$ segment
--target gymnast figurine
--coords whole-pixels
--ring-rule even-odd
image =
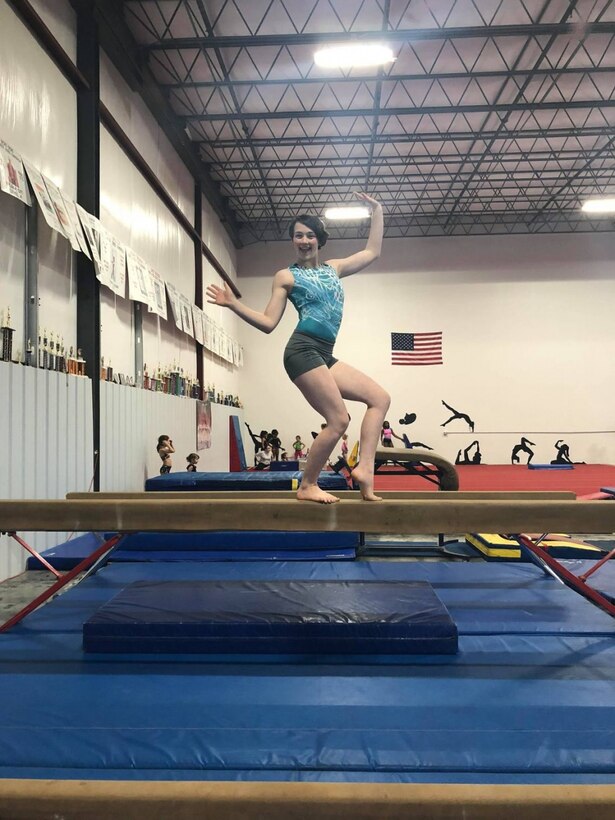
[[[383,447],[393,448],[394,446],[392,438],[396,438],[403,443],[403,438],[394,433],[393,429],[391,427],[389,422],[385,420],[382,427],[381,434],[381,442]]]
[[[194,453],[190,453],[187,457],[187,461],[188,463],[187,467],[187,471],[196,472],[197,470],[197,464],[200,458],[198,454]]]
[[[529,445],[536,446],[535,444],[524,437],[522,437],[520,443],[514,446],[511,455],[511,464],[520,463],[519,454],[520,452],[524,452],[528,454],[527,464],[530,464],[534,454],[534,452]]]
[[[173,444],[168,435],[161,435],[158,439],[157,447],[156,447],[158,454],[162,460],[162,464],[160,468],[160,473],[161,475],[170,473],[172,467],[171,454],[175,452]]]
[[[461,457],[462,449],[459,450],[454,464],[471,465],[476,465],[481,463],[482,459],[479,442],[476,440],[471,443],[468,447],[463,450],[463,460]],[[472,456],[470,456],[470,452],[474,446],[476,449]]]
[[[367,267],[380,256],[383,233],[383,217],[381,204],[365,193],[357,193],[356,197],[371,208],[371,223],[366,248],[348,257],[320,262],[319,251],[326,243],[328,234],[322,221],[316,216],[301,214],[292,220],[288,229],[297,261],[275,273],[270,300],[262,313],[239,302],[226,282],[223,287],[209,285],[206,291],[209,303],[229,308],[247,323],[266,333],[271,332],[280,322],[289,300],[299,313],[299,322],[285,349],[284,364],[287,374],[309,403],[325,420],[327,425],[313,441],[297,495],[297,499],[322,503],[335,503],[340,499],[318,487],[318,477],[339,439],[348,427],[350,419],[343,399],[363,402],[367,407],[361,428],[360,439],[361,460],[352,473],[352,479],[358,484],[363,500],[374,501],[380,500],[374,493],[374,461],[380,433],[390,402],[389,394],[368,376],[335,358],[333,349],[342,318],[343,304],[343,288],[340,280]]]
[[[454,420],[459,419],[465,420],[469,427],[471,432],[474,432],[474,422],[467,414],[459,412],[442,400],[442,404],[449,410],[454,414],[446,421],[439,426],[444,427]]]

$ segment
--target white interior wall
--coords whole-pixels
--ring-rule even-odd
[[[194,244],[153,190],[105,128],[101,128],[101,223],[120,241],[140,256],[190,300],[194,302]],[[115,370],[130,375],[134,375],[134,333],[131,304],[127,298],[122,299],[103,287],[101,302],[101,345],[106,364],[110,361]],[[143,333],[144,361],[151,370],[159,365],[164,367],[176,361],[188,372],[195,373],[195,343],[190,337],[177,329],[169,309],[167,321],[152,315],[145,320]]]
[[[554,441],[564,437],[576,461],[615,463],[615,433],[613,424],[615,329],[611,314],[615,296],[615,234],[599,234],[386,240],[382,256],[371,268],[343,280],[346,294],[345,316],[336,347],[336,357],[358,367],[379,382],[393,395],[389,417],[396,432],[428,444],[452,460],[460,449],[479,439],[485,463],[510,463],[511,449],[524,434],[537,444],[535,462],[547,462],[555,457]],[[246,418],[254,429],[278,427],[286,447],[298,433],[306,443],[321,422],[283,372],[283,348],[296,323],[296,313],[290,304],[278,330],[268,336],[242,323],[240,333],[244,345],[245,365],[241,388],[245,396]],[[243,249],[238,255],[239,285],[247,304],[261,310],[269,298],[272,274],[293,260],[290,243],[269,243]],[[444,366],[404,367],[390,365],[390,332],[443,331]],[[474,436],[461,420],[440,428],[450,415],[441,404],[442,399],[473,418],[476,424]],[[343,257],[361,248],[361,243],[332,242],[323,258]],[[351,443],[359,437],[360,406],[349,402]],[[397,420],[407,412],[417,412],[415,425],[401,427]]]
[[[39,46],[5,1],[0,0],[0,31],[3,37],[0,52],[0,137],[28,160],[72,198],[76,196],[76,93],[54,63]],[[50,230],[39,212],[38,250],[39,264],[39,325],[58,336],[62,336],[68,346],[76,343],[76,305],[72,253],[68,241],[55,231]],[[0,273],[2,289],[7,288],[7,300],[22,297],[12,313],[20,324],[16,325],[15,348],[24,349],[23,327],[23,278],[25,274],[23,247],[25,208],[20,204],[6,203],[7,196],[0,193],[2,224],[0,231],[0,253],[11,261],[7,275],[4,263]],[[56,5],[41,2],[37,8],[55,35],[62,31],[62,43],[68,46],[74,41],[74,22],[64,2]]]
[[[72,61],[76,64],[76,14],[70,3],[70,0],[29,0],[30,4],[40,17]]]
[[[161,462],[155,448],[159,435],[169,435],[177,452],[172,456],[173,472],[183,472],[186,468],[186,457],[191,452],[199,452],[199,471],[227,471],[229,467],[229,415],[239,415],[243,422],[242,411],[226,406],[212,404],[212,444],[210,448],[198,451],[196,439],[196,401],[143,390],[132,389],[104,381],[101,386],[101,478],[100,487],[102,491],[142,491],[145,479],[158,475]]]

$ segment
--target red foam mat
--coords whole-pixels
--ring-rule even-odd
[[[524,465],[486,465],[457,466],[460,481],[459,489],[465,491],[497,491],[535,490],[548,491],[571,491],[578,495],[586,495],[596,493],[604,486],[615,486],[615,465],[593,464],[575,465],[573,470],[530,470]],[[437,490],[436,486],[418,476],[404,475],[389,475],[385,472],[381,472],[376,475],[375,490]]]

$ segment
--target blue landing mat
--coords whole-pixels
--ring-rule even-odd
[[[356,550],[362,538],[358,532],[334,532],[234,531],[208,531],[189,533],[135,533],[125,536],[110,557],[109,561],[172,561],[289,560],[351,560],[356,557]],[[42,552],[42,556],[55,568],[64,571],[72,569],[115,533],[86,533]],[[26,563],[27,570],[45,570],[43,565],[36,557],[30,556]]]
[[[211,491],[222,490],[230,491],[235,490],[292,490],[297,488],[302,476],[302,472],[277,472],[257,471],[235,472],[198,472],[190,473],[186,471],[157,476],[146,480],[144,486],[146,491],[184,491],[207,490]],[[319,475],[318,485],[325,490],[347,490],[347,484],[343,477],[335,473],[324,471]]]
[[[615,621],[531,565],[388,562],[339,563],[110,565],[38,611],[9,633],[0,636],[0,772],[1,776],[114,779],[291,780],[417,782],[615,783]],[[326,579],[430,582],[459,627],[459,654],[415,657],[404,664],[384,658],[377,664],[325,657],[305,664],[284,656],[269,664],[250,656],[224,658],[225,663],[204,662],[200,656],[85,655],[81,649],[82,623],[129,583],[144,580]],[[601,587],[615,591],[615,566],[600,569]],[[566,562],[578,575],[590,562]]]
[[[85,622],[83,628],[83,647],[86,652],[176,653],[230,653],[312,655],[332,654],[363,655],[455,654],[457,650],[457,629],[430,584],[425,582],[327,581],[201,581],[141,581],[129,585]]]

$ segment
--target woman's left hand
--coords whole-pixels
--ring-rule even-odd
[[[354,193],[356,197],[370,205],[373,208],[382,207],[380,202],[374,198],[363,192],[359,192],[355,191]]]

